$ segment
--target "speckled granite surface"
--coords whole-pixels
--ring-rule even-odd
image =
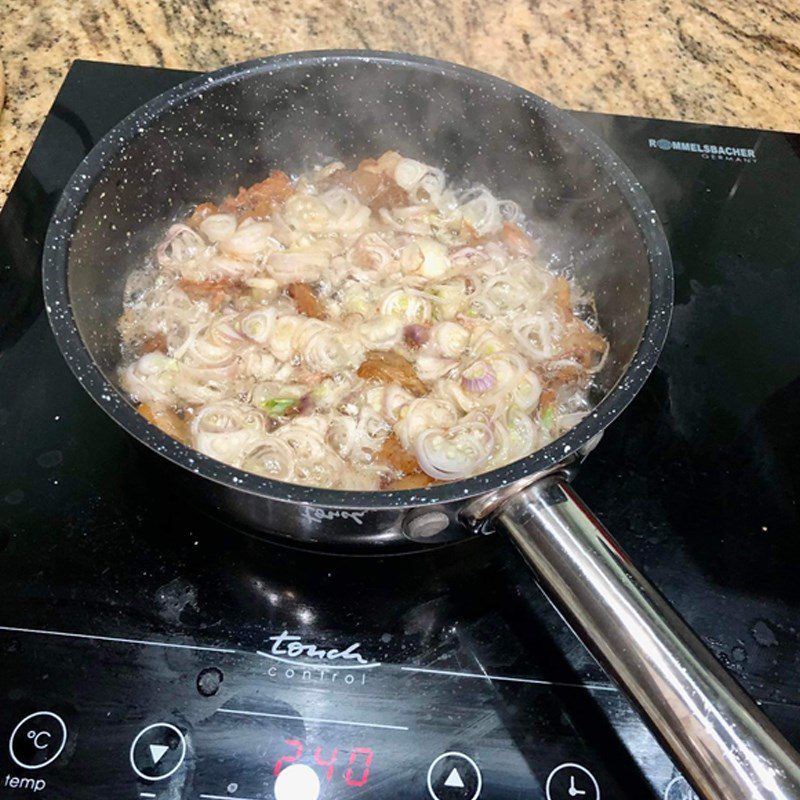
[[[0,122],[0,204],[15,177],[72,59],[82,58],[203,70],[276,52],[341,47],[403,50],[459,62],[506,77],[566,107],[792,130],[800,129],[800,4],[792,0],[545,0],[161,0],[1,0],[0,53],[5,65],[7,95]]]

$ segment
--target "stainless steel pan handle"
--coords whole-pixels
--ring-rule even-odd
[[[800,796],[800,763],[797,753],[661,595],[638,570],[607,531],[581,501],[563,477],[551,476],[535,483],[502,504],[497,516],[528,563],[534,570],[543,588],[579,637],[636,704],[701,797],[711,800],[797,800]]]

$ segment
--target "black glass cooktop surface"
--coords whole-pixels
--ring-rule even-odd
[[[291,800],[382,798],[457,800],[588,800],[621,798],[687,800],[692,793],[659,746],[540,593],[508,543],[496,535],[423,554],[385,558],[344,558],[277,548],[197,513],[176,492],[150,475],[149,460],[81,390],[58,352],[43,310],[39,272],[42,243],[50,213],[69,175],[100,136],[133,108],[190,75],[179,72],[80,62],[71,69],[0,218],[0,797]],[[581,469],[576,486],[625,547],[793,743],[800,746],[800,543],[797,502],[800,497],[800,136],[641,119],[582,114],[634,170],[653,199],[669,234],[676,268],[676,308],[669,341],[652,379]]]

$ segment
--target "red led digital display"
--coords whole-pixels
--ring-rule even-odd
[[[301,760],[305,752],[307,761],[311,761],[314,765],[325,768],[319,775],[329,782],[336,777],[341,777],[346,785],[354,787],[360,787],[365,786],[369,778],[373,756],[372,748],[362,747],[355,747],[351,749],[342,751],[337,747],[327,750],[320,745],[307,752],[303,741],[296,739],[284,739],[288,752],[276,761],[273,772],[276,777],[282,769],[290,764]],[[344,753],[348,754],[345,762]],[[312,752],[314,757],[309,757]],[[337,765],[341,768],[336,770]]]
[[[358,747],[353,749],[350,753],[346,770],[344,774],[344,780],[350,786],[359,787],[365,785],[368,779],[373,756],[373,752],[370,748]]]
[[[334,746],[329,758],[326,759],[322,757],[322,747],[317,747],[314,752],[314,763],[318,765],[327,767],[325,774],[325,779],[329,781],[333,778],[334,768],[338,754],[338,749]]]

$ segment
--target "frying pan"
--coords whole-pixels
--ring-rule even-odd
[[[656,362],[667,333],[672,303],[672,270],[666,239],[650,202],[632,174],[604,144],[563,111],[513,85],[481,73],[442,62],[391,53],[333,51],[289,55],[250,62],[190,80],[141,107],[105,136],[73,175],[55,211],[44,248],[43,275],[46,306],[59,347],[84,388],[117,423],[154,452],[177,486],[258,535],[335,551],[389,553],[437,545],[497,529],[510,536],[549,597],[597,659],[628,694],[702,797],[717,800],[800,799],[798,755],[641,573],[571,489],[569,475],[642,386]],[[556,269],[571,270],[580,286],[595,296],[600,326],[610,342],[610,355],[596,382],[595,410],[561,438],[528,457],[478,477],[420,490],[388,492],[344,492],[291,485],[251,475],[206,457],[167,436],[140,416],[119,388],[115,372],[120,353],[117,326],[126,274],[144,259],[167,224],[200,201],[219,197],[262,178],[272,166],[299,173],[328,156],[351,162],[389,149],[440,166],[457,181],[486,183],[498,195],[514,199],[535,222],[545,255]]]

